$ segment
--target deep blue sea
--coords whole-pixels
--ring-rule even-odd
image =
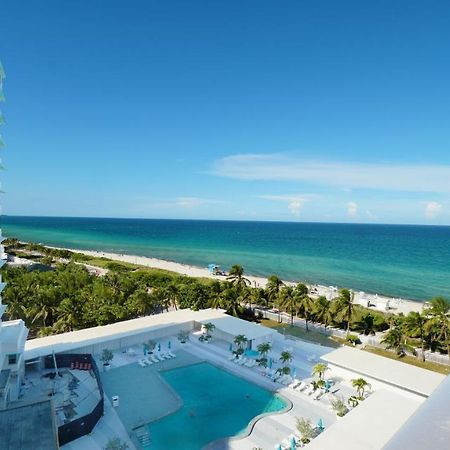
[[[441,294],[450,299],[450,227],[387,225],[224,221],[84,218],[26,217],[2,216],[1,220],[4,235],[55,246],[105,251],[153,257],[204,267],[211,263],[216,263],[227,269],[233,264],[242,264],[247,274],[263,276],[276,274],[284,279],[331,285],[410,299],[425,300]]]

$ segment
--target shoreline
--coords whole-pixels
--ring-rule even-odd
[[[56,248],[95,257],[101,257],[113,260],[152,268],[165,270],[191,277],[208,278],[222,281],[226,281],[226,276],[214,275],[209,273],[208,269],[181,263],[149,257],[123,254],[91,250],[85,250],[61,247],[47,246],[50,248]],[[377,311],[407,314],[412,311],[421,312],[423,308],[424,303],[412,300],[396,298],[375,294],[354,291],[354,303],[367,307],[370,302],[370,309]],[[316,290],[316,295],[323,295],[329,299],[336,296],[338,288],[333,286],[327,286],[312,284],[307,286]],[[249,275],[245,275],[251,282],[251,287],[260,287],[264,288],[267,283],[267,278]],[[284,281],[286,285],[293,284],[290,282]]]

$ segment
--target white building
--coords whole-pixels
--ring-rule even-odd
[[[18,320],[2,322],[2,317],[6,310],[6,306],[2,302],[1,294],[6,284],[2,282],[0,273],[0,410],[6,407],[9,400],[17,400],[19,395],[20,389],[24,374],[24,362],[23,355],[25,342],[28,334],[28,330],[22,320]],[[0,230],[0,269],[6,262],[7,256],[4,250],[2,243],[4,239]],[[4,98],[2,92],[2,82],[5,76],[0,62],[0,102]],[[3,145],[0,135],[0,149]],[[0,125],[2,122],[2,116],[0,111]]]

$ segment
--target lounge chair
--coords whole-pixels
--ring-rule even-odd
[[[142,360],[148,365],[152,365],[153,363],[151,359],[148,356]]]
[[[302,381],[299,385],[294,388],[295,390],[300,392],[304,390],[305,389],[307,385]]]
[[[153,354],[151,354],[150,357],[151,361],[155,362],[153,363],[158,363],[160,360]]]
[[[302,383],[302,381],[296,378],[287,386],[290,388],[294,389]]]
[[[173,358],[177,357],[176,356],[175,352],[174,354],[170,349],[167,353]]]
[[[324,394],[325,393],[321,390],[317,390],[319,391],[316,391],[312,397],[315,400],[319,400]]]
[[[239,366],[240,365],[244,365],[246,363],[247,359],[244,357],[242,358],[238,361]]]
[[[287,386],[291,384],[292,382],[292,377],[290,375],[286,375],[286,376],[282,382],[282,384],[286,385]]]
[[[138,363],[141,367],[145,367],[147,366],[146,362],[142,359],[141,358],[138,362]]]
[[[306,388],[306,390],[304,392],[305,394],[310,395],[314,392],[314,388],[312,384],[309,384]]]

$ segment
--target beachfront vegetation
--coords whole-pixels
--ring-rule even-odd
[[[211,307],[225,309],[229,314],[250,320],[261,320],[265,312],[257,318],[250,306],[257,306],[266,311],[270,308],[277,308],[279,321],[284,310],[288,315],[292,326],[299,317],[306,322],[306,328],[292,327],[281,323],[275,324],[291,334],[302,333],[315,337],[318,333],[308,327],[311,322],[342,329],[355,344],[361,343],[358,334],[371,335],[384,333],[384,346],[400,355],[415,354],[424,361],[427,350],[450,354],[450,302],[440,297],[431,300],[421,313],[411,313],[407,316],[385,313],[368,309],[354,303],[351,290],[342,289],[336,298],[314,297],[310,294],[307,286],[301,283],[289,287],[276,275],[271,275],[265,288],[252,288],[242,266],[234,265],[225,281],[189,277],[170,272],[59,249],[48,248],[38,244],[23,244],[12,238],[4,242],[9,253],[41,263],[47,263],[49,267],[25,268],[12,268],[7,265],[3,270],[4,280],[8,283],[4,291],[4,301],[8,306],[7,317],[11,319],[23,319],[30,330],[30,336],[41,336],[112,323],[173,309],[182,308],[202,309]]]
[[[371,385],[364,379],[362,378],[352,379],[352,386],[356,389],[359,401],[360,400],[364,400],[364,395],[366,390],[371,388]]]

